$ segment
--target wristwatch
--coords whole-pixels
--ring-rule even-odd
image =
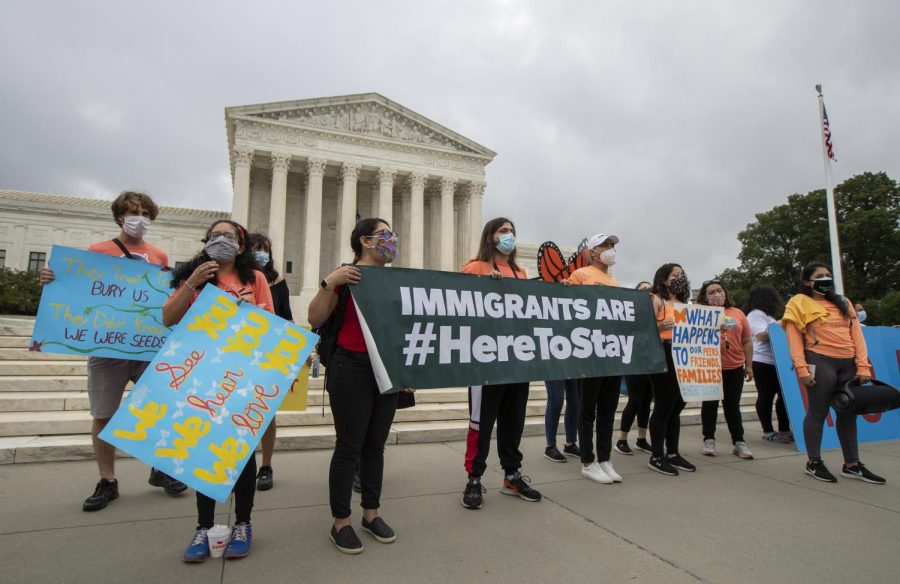
[[[331,291],[332,289],[328,284],[326,280],[324,278],[320,283],[320,287],[323,289],[327,291]]]

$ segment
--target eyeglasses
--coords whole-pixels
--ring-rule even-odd
[[[380,230],[367,237],[372,237],[386,241],[395,240],[399,239],[399,235],[389,230]]]
[[[218,238],[223,237],[226,239],[236,242],[238,238],[237,234],[230,232],[210,232],[208,240],[211,241]]]

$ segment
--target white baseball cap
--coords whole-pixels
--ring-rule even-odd
[[[590,238],[588,242],[588,248],[592,249],[604,243],[605,241],[610,240],[614,244],[619,244],[619,239],[617,236],[600,233]]]

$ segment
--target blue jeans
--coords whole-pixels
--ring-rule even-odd
[[[566,437],[566,444],[576,443],[579,425],[578,379],[545,381],[547,393],[547,403],[545,411],[545,434],[548,447],[556,445],[556,436],[558,431],[559,419],[562,412],[564,400],[566,407],[564,421],[564,425]]]

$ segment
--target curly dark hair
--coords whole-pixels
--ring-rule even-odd
[[[252,251],[256,247],[261,247],[268,251],[269,255],[269,261],[266,265],[259,268],[266,277],[269,284],[271,284],[277,280],[279,276],[279,272],[275,268],[275,259],[272,254],[272,248],[271,241],[266,235],[259,233],[252,233],[248,235],[249,246]]]
[[[655,294],[664,299],[670,299],[671,292],[666,285],[666,281],[675,268],[680,268],[684,271],[682,265],[675,263],[667,263],[658,268],[653,279],[653,285],[651,291]],[[688,303],[690,296],[690,282],[688,281],[686,288],[682,295],[675,297],[680,303]]]
[[[697,304],[708,306],[709,305],[706,292],[709,286],[716,284],[721,286],[725,294],[725,302],[723,306],[725,308],[729,308],[736,307],[736,304],[732,300],[725,285],[722,281],[713,279],[703,282],[697,296]]]
[[[746,304],[743,308],[743,313],[748,314],[754,310],[759,310],[771,317],[777,320],[781,318],[784,310],[784,302],[780,295],[771,287],[767,286],[760,286],[750,290]]]
[[[831,266],[822,262],[814,261],[804,267],[801,273],[800,283],[802,293],[810,297],[814,297],[813,291],[812,287],[805,284],[811,277],[814,272],[819,268],[824,268],[831,272]],[[848,303],[846,298],[837,294],[833,287],[832,290],[825,294],[825,299],[833,304],[837,307],[843,318],[848,319],[850,318]]]
[[[386,224],[390,230],[390,224],[381,218],[373,217],[369,218],[361,219],[356,225],[353,230],[350,237],[350,242],[351,248],[354,254],[354,263],[358,262],[362,256],[362,245],[360,241],[360,237],[370,236],[374,234],[379,223]]]
[[[239,223],[225,219],[215,221],[209,226],[204,237],[200,242],[207,243],[213,230],[219,224],[226,223],[233,226],[237,230],[238,244],[244,248],[235,259],[235,268],[241,284],[249,284],[255,281],[255,264],[251,248],[248,244],[249,238],[247,230]],[[200,264],[212,260],[203,249],[189,261],[180,267],[173,270],[170,286],[176,288],[191,275]],[[218,284],[216,275],[206,283]],[[198,289],[202,289],[203,283]]]
[[[479,242],[479,249],[476,259],[480,261],[493,263],[495,247],[493,239],[493,235],[503,224],[508,223],[512,226],[513,234],[516,234],[515,224],[510,219],[503,217],[498,217],[487,222],[484,227]],[[520,271],[516,261],[517,250],[514,250],[508,257],[507,262],[514,273]]]
[[[152,221],[156,219],[159,213],[159,208],[149,195],[145,193],[133,191],[124,191],[112,202],[111,209],[114,219],[117,224],[122,225],[124,215],[133,208],[139,206],[148,212],[149,218]]]

